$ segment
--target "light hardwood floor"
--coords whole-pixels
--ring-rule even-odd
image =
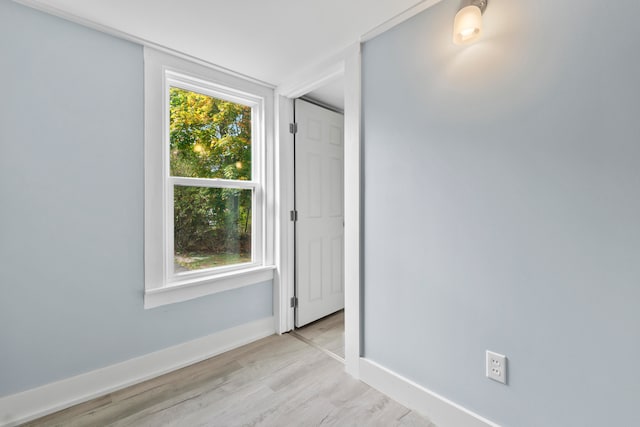
[[[415,426],[435,427],[429,421],[345,373],[343,364],[314,347],[289,334],[280,336],[274,335],[191,366],[56,413],[27,424],[31,426],[289,426]]]
[[[311,342],[312,345],[315,345],[332,353],[344,360],[344,310],[335,313],[303,327],[295,330],[295,334]]]

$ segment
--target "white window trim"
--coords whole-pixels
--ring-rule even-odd
[[[144,48],[145,72],[145,284],[144,307],[150,308],[182,301],[271,280],[274,276],[273,253],[273,227],[274,220],[273,203],[274,173],[273,156],[267,148],[272,146],[273,134],[273,91],[268,87],[151,49]],[[195,91],[252,107],[253,168],[252,181],[217,180],[176,177],[170,177],[168,173],[168,131],[167,103],[169,86]],[[248,189],[254,190],[253,224],[252,242],[253,258],[252,262],[196,272],[183,275],[173,273],[173,239],[169,198],[175,184]]]

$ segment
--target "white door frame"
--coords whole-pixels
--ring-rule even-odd
[[[280,86],[276,90],[275,104],[277,127],[276,143],[277,161],[276,170],[278,170],[276,207],[278,222],[276,249],[277,278],[274,282],[274,315],[276,319],[276,332],[282,333],[292,330],[294,326],[293,310],[290,306],[290,300],[294,293],[294,226],[288,215],[294,206],[293,136],[289,131],[289,123],[293,122],[293,100],[329,82],[340,75],[344,75],[345,96],[344,121],[344,182],[345,190],[344,195],[345,245],[344,250],[345,282],[345,364],[346,372],[359,379],[359,361],[361,354],[361,301],[360,254],[361,238],[360,233],[361,211],[360,202],[361,148],[360,128],[361,106],[360,92],[361,80],[360,64],[361,44],[356,43],[344,51]]]

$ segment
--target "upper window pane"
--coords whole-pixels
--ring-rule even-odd
[[[237,180],[251,180],[251,152],[251,107],[175,87],[170,87],[170,172],[172,176],[200,178],[215,178]]]

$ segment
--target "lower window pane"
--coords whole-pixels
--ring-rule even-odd
[[[251,262],[252,258],[251,238],[252,228],[252,190],[183,186],[175,185],[174,190],[174,262],[175,272],[178,273]]]

